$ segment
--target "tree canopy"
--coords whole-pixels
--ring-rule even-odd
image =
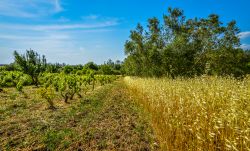
[[[180,76],[190,76],[206,74],[227,75],[242,76],[250,72],[249,64],[250,60],[249,51],[246,51],[240,48],[240,40],[238,36],[240,31],[236,25],[236,21],[232,21],[225,25],[220,20],[218,15],[214,14],[209,15],[207,18],[200,18],[186,19],[183,11],[177,8],[168,8],[168,15],[163,15],[164,22],[162,25],[156,17],[148,19],[147,29],[140,24],[139,23],[135,29],[131,31],[129,39],[125,44],[125,53],[127,57],[124,62],[124,69],[129,75],[146,76],[169,76],[173,77]]]
[[[45,56],[43,55],[41,58],[40,55],[38,53],[32,50],[28,50],[27,49],[26,54],[21,55],[16,51],[14,51],[15,64],[17,64],[18,68],[24,73],[30,75],[30,76],[32,79],[33,84],[38,85],[38,78],[39,74],[45,71],[46,69],[46,65],[47,65]]]

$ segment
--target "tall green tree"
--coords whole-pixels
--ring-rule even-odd
[[[146,75],[147,73],[147,67],[148,63],[147,56],[147,52],[145,48],[145,42],[144,44],[145,39],[144,34],[144,29],[142,25],[138,24],[136,28],[136,29],[131,31],[130,40],[126,41],[125,46],[125,54],[129,56],[130,59],[126,59],[131,61],[130,62],[130,63],[124,65],[131,69],[130,73],[134,75]]]
[[[38,53],[33,50],[27,50],[25,54],[22,55],[20,54],[16,51],[14,51],[14,54],[15,62],[20,70],[24,73],[29,75],[32,79],[32,83],[37,86],[38,86],[39,83],[38,78],[39,74],[45,71],[46,70],[46,66],[47,64],[46,59],[44,55],[41,58],[40,55]]]
[[[190,76],[206,74],[228,75],[241,76],[248,73],[248,64],[249,60],[247,52],[240,48],[240,40],[238,36],[239,31],[234,20],[225,25],[221,22],[219,16],[215,14],[211,14],[206,18],[200,18],[186,19],[183,11],[177,8],[168,8],[168,14],[163,16],[164,23],[162,25],[157,18],[152,18],[148,20],[147,29],[138,24],[135,30],[132,30],[129,39],[125,44],[125,53],[127,56],[123,65],[124,69],[128,74],[140,76],[169,76],[173,77],[180,76]]]
[[[145,46],[147,54],[146,53],[147,61],[147,70],[145,71],[148,71],[147,75],[150,76],[158,76],[162,75],[162,70],[161,66],[162,62],[162,55],[161,55],[163,47],[164,47],[164,42],[162,37],[161,26],[159,20],[156,18],[152,18],[148,20],[148,31],[147,31],[145,36],[146,38]]]

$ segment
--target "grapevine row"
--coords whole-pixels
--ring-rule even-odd
[[[51,108],[55,108],[54,105],[53,100],[57,97],[62,98],[66,104],[68,101],[73,99],[76,95],[80,98],[89,91],[95,89],[96,85],[100,85],[102,86],[104,85],[112,82],[118,78],[118,76],[110,75],[95,75],[94,72],[89,72],[88,74],[84,75],[71,74],[57,73],[42,73],[39,77],[40,88],[39,88],[38,92],[42,98],[46,99],[49,104],[50,109]],[[12,72],[5,71],[7,72],[0,72],[0,87],[1,91],[3,87],[14,87],[16,88],[18,92],[23,92],[23,87],[27,85],[31,85],[32,81],[31,77],[28,75],[21,72],[15,71],[10,71]]]

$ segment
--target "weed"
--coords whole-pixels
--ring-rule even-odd
[[[56,131],[48,131],[46,134],[44,139],[43,140],[44,144],[45,143],[47,149],[50,150],[55,150],[55,148],[59,145],[63,138],[63,135],[60,133]]]

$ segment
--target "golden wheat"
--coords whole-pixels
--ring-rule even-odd
[[[125,81],[131,93],[131,96],[145,107],[152,114],[152,123],[161,146],[162,150],[243,150],[250,150],[250,79],[249,77],[243,80],[237,80],[233,78],[209,77],[205,76],[191,79],[185,79],[179,78],[174,80],[165,78],[160,79],[148,78],[125,77]]]

